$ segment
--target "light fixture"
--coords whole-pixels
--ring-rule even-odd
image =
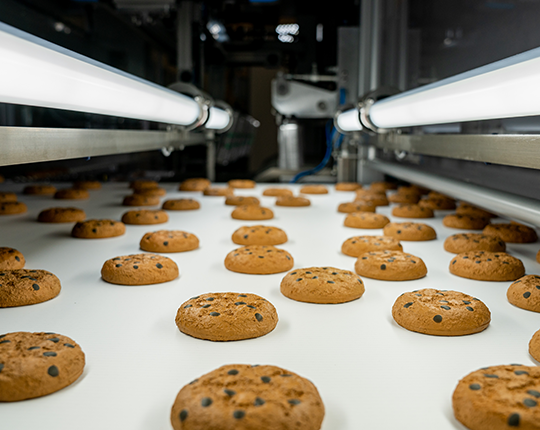
[[[3,23],[0,23],[0,102],[69,110],[189,126],[197,121],[201,111],[199,104],[191,98],[88,58],[53,44]]]
[[[295,36],[299,35],[299,25],[295,23],[289,24],[281,24],[277,25],[276,30],[275,30],[278,35],[278,40],[284,43],[293,43],[295,39],[294,35]]]
[[[363,128],[359,118],[359,111],[357,108],[354,108],[343,111],[339,111],[336,115],[334,119],[334,124],[339,132],[343,134],[346,133],[356,131],[361,131]]]
[[[209,117],[204,126],[207,129],[213,130],[219,133],[223,133],[227,131],[231,128],[233,121],[233,111],[231,107],[227,104],[218,100],[209,110]]]

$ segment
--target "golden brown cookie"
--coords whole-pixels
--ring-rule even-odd
[[[159,187],[159,185],[157,181],[151,180],[135,180],[130,183],[130,188],[134,190],[150,189]]]
[[[174,430],[233,430],[261,430],[265,429],[288,430],[320,430],[324,415],[324,404],[314,384],[308,380],[290,371],[274,366],[263,365],[259,366],[252,366],[244,364],[231,364],[216,369],[196,379],[182,388],[175,399],[171,412],[171,422]]]
[[[86,214],[82,209],[71,207],[55,207],[53,208],[46,209],[40,212],[37,219],[39,222],[50,223],[66,223],[77,222],[82,221],[86,219]]]
[[[540,276],[534,275],[527,275],[512,283],[507,290],[507,298],[510,303],[520,308],[536,312],[540,312]]]
[[[0,192],[0,203],[7,202],[16,202],[17,200],[17,196],[15,193],[9,192]]]
[[[226,198],[225,203],[227,205],[235,206],[246,205],[259,205],[260,203],[259,199],[257,197],[249,196],[230,196]]]
[[[434,216],[433,210],[426,207],[423,207],[417,204],[403,204],[393,208],[392,213],[393,216],[403,218],[433,218]]]
[[[540,409],[537,405],[540,397],[540,367],[516,365],[499,365],[480,369],[469,374],[459,381],[454,391],[452,399],[454,414],[457,420],[471,430],[505,430],[514,428],[535,430],[540,428]]]
[[[305,207],[311,205],[311,201],[307,198],[296,196],[290,196],[284,195],[277,197],[276,202],[275,201],[276,206],[293,207]]]
[[[343,242],[341,249],[342,253],[353,257],[357,257],[367,252],[389,250],[394,250],[401,251],[403,250],[402,246],[398,240],[392,237],[382,236],[354,236]]]
[[[73,188],[80,188],[88,190],[94,190],[101,189],[102,185],[101,186],[101,182],[92,180],[83,180],[79,181],[75,181],[73,185]]]
[[[249,205],[244,205],[236,207],[231,214],[232,219],[245,220],[263,220],[272,219],[274,216],[273,212],[271,209],[263,207],[256,205],[251,204]]]
[[[420,194],[412,192],[407,193],[405,192],[398,192],[391,194],[388,198],[389,202],[393,203],[404,204],[417,204],[420,199]]]
[[[388,190],[393,190],[397,189],[397,184],[393,182],[385,181],[378,181],[380,182],[375,182],[371,183],[369,189],[373,191],[385,192]]]
[[[162,209],[167,210],[195,210],[200,208],[200,203],[193,199],[187,199],[177,199],[167,200],[162,204]]]
[[[463,215],[469,215],[481,217],[486,218],[494,218],[497,216],[492,213],[480,208],[470,204],[463,202],[456,208],[456,213]]]
[[[178,189],[181,191],[202,191],[207,188],[211,186],[210,180],[203,178],[191,178],[185,180],[180,184]]]
[[[23,194],[28,195],[52,195],[56,193],[57,189],[55,186],[49,185],[43,184],[45,185],[34,185],[26,186],[23,191]]]
[[[214,341],[234,341],[255,338],[268,334],[277,326],[278,316],[275,308],[269,301],[255,294],[226,292],[224,293],[208,293],[193,297],[181,305],[176,316],[176,324],[180,331],[196,338]]]
[[[422,241],[435,240],[437,237],[435,230],[427,224],[408,222],[402,223],[390,223],[385,226],[383,230],[384,235],[394,237],[401,241]]]
[[[209,187],[210,188],[205,188],[203,191],[203,195],[208,196],[230,196],[234,195],[234,188],[216,187],[211,188]]]
[[[25,204],[21,202],[3,202],[5,203],[0,203],[0,215],[12,215],[26,213],[28,209],[26,205],[27,204]]]
[[[506,248],[505,242],[495,236],[489,236],[477,233],[464,233],[460,234],[456,234],[448,237],[444,243],[444,248],[446,251],[458,254],[459,253],[473,251],[481,251],[504,252]]]
[[[282,280],[280,287],[282,294],[291,299],[302,302],[325,304],[332,304],[343,303],[358,299],[364,294],[365,289],[362,280],[353,272],[332,267],[309,267],[311,268],[297,269],[288,273]]]
[[[422,259],[413,255],[399,251],[391,251],[387,250],[383,251],[368,252],[360,255],[355,264],[355,270],[357,274],[370,278],[391,281],[401,281],[419,279],[427,275],[427,269]]]
[[[348,227],[354,228],[367,229],[378,229],[382,228],[390,222],[388,218],[384,215],[370,212],[354,212],[347,215],[344,221],[344,225]]]
[[[374,190],[367,188],[368,189],[364,188],[360,189],[356,189],[355,194],[356,198],[361,198],[365,196],[381,196],[386,197],[386,192],[382,190],[376,191],[378,190]]]
[[[143,209],[139,210],[131,210],[124,213],[121,219],[124,224],[137,225],[144,225],[159,224],[166,223],[169,219],[169,218],[166,212],[162,210],[146,210]]]
[[[125,233],[125,225],[121,222],[109,219],[92,219],[76,223],[72,230],[71,235],[77,238],[91,239],[100,238],[107,238],[120,236]]]
[[[337,182],[335,186],[335,190],[338,191],[355,191],[358,189],[362,188],[362,185],[358,183],[354,182]]]
[[[227,184],[231,188],[246,189],[251,188],[255,188],[256,183],[252,180],[246,179],[232,179],[234,180],[229,180]]]
[[[60,390],[68,386],[77,380],[82,373],[85,365],[85,355],[78,344],[69,337],[54,333],[43,333],[16,332],[0,335],[0,402],[12,402],[44,396]]]
[[[467,335],[480,332],[487,328],[491,319],[491,313],[485,304],[478,299],[466,294],[456,291],[432,289],[422,289],[404,293],[398,297],[392,308],[392,316],[399,325],[411,331],[432,335],[445,336],[456,336]]]
[[[442,198],[432,197],[428,197],[420,200],[418,204],[421,206],[429,208],[433,210],[451,210],[456,209],[456,205],[454,199]]]
[[[465,214],[448,214],[443,219],[443,223],[446,227],[460,229],[482,230],[489,223],[489,219],[481,217]]]
[[[68,188],[70,189],[62,189],[57,191],[54,195],[54,199],[77,200],[87,199],[90,197],[89,192],[85,189]]]
[[[261,245],[249,245],[231,251],[225,258],[225,267],[229,270],[234,272],[250,274],[271,274],[284,272],[289,270],[293,267],[294,261],[291,255],[286,251],[273,246]]]
[[[399,186],[397,189],[397,193],[409,194],[411,193],[419,195],[429,194],[429,190],[426,189],[415,185],[410,185],[408,186]]]
[[[53,273],[43,270],[16,269],[18,270],[4,270],[0,271],[0,307],[13,307],[29,305],[45,302],[55,297],[60,293],[61,287],[60,281]]]
[[[322,185],[312,184],[314,185],[306,185],[302,187],[301,188],[299,192],[305,194],[328,194],[328,189],[326,186]]]
[[[538,332],[535,332],[531,339],[529,343],[529,352],[532,357],[537,361],[540,361],[540,330],[536,331]],[[540,398],[540,394],[534,397],[539,398]]]
[[[382,194],[377,193],[373,194],[368,194],[360,196],[355,197],[355,202],[369,202],[376,206],[388,206],[389,204],[388,198],[387,198],[385,194]]]
[[[349,202],[341,203],[338,207],[338,212],[342,213],[365,212],[375,212],[377,207],[370,202],[358,201],[360,202]]]
[[[107,282],[115,284],[128,285],[145,285],[161,283],[171,281],[177,278],[179,274],[178,267],[174,261],[168,257],[152,254],[135,254],[112,258],[106,261],[101,270],[101,277]]]
[[[177,230],[161,230],[158,231],[146,233],[140,241],[140,248],[145,251],[152,252],[167,253],[184,252],[193,250],[199,248],[199,239],[194,234]]]
[[[133,194],[125,197],[123,201],[122,205],[127,206],[152,206],[159,205],[160,201],[159,197],[155,196],[145,196],[141,194]]]
[[[451,260],[449,268],[451,273],[458,276],[470,279],[489,281],[514,281],[525,275],[525,270],[522,261],[503,252],[474,251],[470,252],[460,253]]]
[[[495,224],[490,224],[485,227],[482,234],[498,237],[507,243],[531,243],[536,242],[538,238],[535,230],[527,226],[516,223],[499,223]]]
[[[149,197],[161,197],[166,195],[166,191],[165,189],[160,187],[155,187],[157,188],[139,189],[134,189],[134,194],[138,194]]]
[[[245,226],[241,227],[234,232],[232,236],[232,241],[237,244],[242,245],[278,245],[287,242],[288,238],[285,232],[280,228],[261,225],[257,225],[253,226]]]
[[[7,247],[0,247],[0,270],[9,270],[22,269],[26,262],[24,257],[22,253],[15,249]]]
[[[291,190],[283,188],[268,188],[263,191],[263,195],[266,196],[278,197],[279,196],[293,196],[293,192]]]

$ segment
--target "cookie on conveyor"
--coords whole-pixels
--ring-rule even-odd
[[[146,210],[142,209],[140,210],[130,210],[123,214],[121,220],[124,224],[137,225],[142,225],[161,224],[167,222],[169,218],[166,212],[162,210]]]
[[[121,256],[107,260],[104,264],[101,270],[102,279],[110,283],[124,285],[145,285],[161,283],[171,281],[177,278],[179,274],[179,269],[175,262],[171,259],[167,257],[153,254],[135,254],[131,255]]]
[[[358,299],[364,294],[365,289],[362,280],[353,272],[332,267],[308,267],[310,268],[296,269],[288,274],[281,280],[280,289],[282,294],[291,299],[302,302],[325,304],[332,304],[343,303]]]
[[[389,203],[408,204],[417,204],[420,199],[420,194],[412,192],[407,193],[405,192],[397,192],[392,194],[388,197]]]
[[[56,392],[68,386],[77,380],[82,373],[85,365],[85,354],[77,343],[69,337],[54,333],[46,333],[15,332],[0,335],[0,402],[11,402],[40,397]]]
[[[387,198],[385,194],[382,194],[376,193],[374,194],[369,194],[357,196],[355,199],[355,202],[369,202],[376,206],[388,206],[389,204],[388,198]]]
[[[356,182],[337,182],[335,186],[335,190],[338,191],[355,191],[358,189],[362,188],[362,185]]]
[[[175,230],[162,230],[158,231],[146,233],[140,241],[140,248],[145,251],[152,252],[167,253],[184,252],[193,250],[199,248],[199,239],[194,234],[183,231]]]
[[[392,215],[396,217],[405,218],[434,218],[434,213],[432,209],[415,204],[402,204],[397,206],[392,209]]]
[[[22,253],[15,249],[7,247],[0,247],[0,270],[9,270],[22,269],[26,262],[24,257]]]
[[[271,209],[252,204],[236,207],[231,214],[232,219],[245,220],[263,220],[272,219],[274,216],[273,212]]]
[[[403,193],[405,194],[412,193],[420,195],[428,194],[429,190],[425,188],[417,186],[418,185],[405,185],[403,186],[399,186],[397,190],[398,193]]]
[[[378,229],[382,228],[391,221],[385,215],[369,212],[354,212],[347,215],[344,221],[344,226],[352,228],[369,229]]]
[[[485,218],[494,218],[497,216],[492,213],[480,208],[470,204],[462,202],[456,209],[457,214],[477,216]]]
[[[185,180],[180,184],[178,189],[181,191],[202,191],[207,188],[211,186],[211,181],[205,178],[191,178]]]
[[[538,332],[535,332],[529,343],[529,352],[532,357],[537,361],[540,361],[540,330],[536,331]],[[538,398],[540,398],[540,394],[539,393]]]
[[[392,237],[382,236],[354,236],[344,241],[341,248],[342,253],[353,257],[357,257],[364,253],[373,251],[394,250],[401,251],[403,250],[402,246],[398,240]]]
[[[381,280],[396,281],[401,281],[418,279],[426,276],[427,269],[422,259],[413,255],[399,251],[380,251],[368,252],[360,255],[355,264],[355,270],[357,274],[370,278]]]
[[[451,260],[449,268],[451,273],[458,276],[470,279],[488,281],[513,281],[518,279],[525,275],[525,269],[523,263],[518,259],[503,252],[472,251],[471,252],[460,253]]]
[[[89,192],[85,189],[71,188],[66,189],[62,189],[57,191],[54,195],[54,199],[69,200],[79,200],[88,199],[90,196]]]
[[[359,202],[346,202],[339,204],[338,208],[338,212],[342,213],[365,212],[376,212],[376,207],[373,203],[369,202],[357,201]]]
[[[0,271],[0,307],[15,307],[35,304],[44,302],[54,298],[60,293],[61,287],[60,280],[53,274],[45,270],[16,269],[18,270],[4,270]]]
[[[388,190],[393,190],[397,189],[397,184],[393,182],[387,181],[378,181],[380,182],[375,182],[371,183],[369,189],[373,190],[374,191],[380,191],[385,192]]]
[[[512,283],[507,290],[507,298],[510,303],[520,308],[535,312],[540,312],[540,276],[534,275],[527,275]]]
[[[504,252],[506,249],[506,245],[504,241],[495,236],[489,236],[478,233],[461,233],[459,234],[455,234],[447,238],[444,243],[444,249],[449,252],[457,254],[465,252],[476,251],[481,251]]]
[[[150,189],[159,187],[159,185],[157,181],[153,180],[148,180],[143,179],[139,180],[136,180],[131,182],[129,187],[132,189],[137,190]]]
[[[328,190],[327,186],[314,184],[315,185],[306,185],[302,187],[301,188],[299,192],[305,194],[328,194]]]
[[[90,190],[94,190],[101,189],[102,185],[101,182],[93,180],[81,180],[79,181],[75,181],[73,185],[74,188],[80,188]]]
[[[538,404],[540,400],[540,367],[513,364],[509,365],[501,365],[482,368],[469,374],[459,381],[453,393],[452,400],[454,415],[458,421],[471,430],[504,430],[514,428],[536,430],[540,428],[540,408]]]
[[[433,210],[451,210],[456,209],[456,205],[454,199],[435,197],[428,197],[420,200],[418,204],[421,206],[429,208]]]
[[[0,192],[0,203],[5,202],[16,202],[17,200],[17,196],[15,193],[9,192]]]
[[[257,225],[253,226],[245,226],[241,227],[234,232],[232,236],[232,241],[237,244],[242,245],[278,245],[287,242],[288,238],[284,230],[280,228],[261,225]]]
[[[139,189],[134,189],[134,194],[139,194],[144,196],[153,197],[161,197],[167,194],[165,189],[160,187],[155,187],[157,188]]]
[[[275,201],[276,206],[291,207],[305,207],[311,205],[311,201],[306,198],[298,196],[293,196],[283,195],[277,197],[276,202]]]
[[[263,195],[266,196],[276,197],[281,196],[293,196],[293,192],[291,190],[283,188],[268,188],[263,191]]]
[[[443,336],[456,336],[467,335],[480,332],[487,328],[491,319],[491,313],[485,304],[475,297],[456,291],[432,289],[423,289],[405,293],[398,297],[392,308],[392,316],[399,325],[411,331],[425,334]]]
[[[277,326],[278,317],[275,307],[267,300],[255,294],[227,292],[222,293],[208,293],[193,297],[181,305],[177,312],[176,323],[180,331],[196,338],[214,341],[234,341],[255,338],[268,334]]]
[[[86,214],[82,209],[71,207],[56,207],[52,208],[46,209],[39,213],[37,220],[44,223],[66,223],[77,222],[82,221],[86,219]]]
[[[174,430],[252,430],[256,429],[303,430],[320,430],[325,411],[323,402],[314,384],[307,379],[285,369],[268,365],[231,364],[220,367],[196,379],[182,388],[177,395],[171,410],[171,423]]]
[[[234,195],[234,189],[232,188],[226,187],[228,188],[222,187],[208,187],[203,190],[203,195],[208,196],[230,196]]]
[[[195,210],[200,208],[200,203],[193,199],[189,199],[184,198],[180,199],[176,199],[166,200],[162,205],[162,209],[167,210],[176,210],[180,211],[187,210]]]
[[[367,188],[356,189],[355,194],[356,198],[361,198],[367,196],[372,196],[376,195],[380,196],[381,195],[385,197],[386,197],[386,192],[381,190],[380,191],[374,190]]]
[[[52,195],[56,193],[57,189],[56,187],[51,185],[44,184],[42,185],[32,185],[26,186],[23,190],[23,194],[28,195]]]
[[[161,199],[157,196],[147,196],[140,194],[134,194],[126,196],[123,200],[122,205],[127,206],[152,206],[159,205]]]
[[[249,245],[231,251],[225,258],[225,267],[229,270],[234,272],[250,274],[271,274],[284,272],[292,269],[294,262],[293,257],[286,251],[276,247],[267,245]]]
[[[390,223],[385,226],[383,230],[384,235],[394,237],[401,241],[424,241],[435,240],[437,237],[435,230],[431,226],[421,223],[405,222],[403,223]]]
[[[120,236],[124,234],[126,229],[124,224],[125,223],[109,219],[93,219],[75,223],[71,233],[72,237],[88,239],[107,238]]]
[[[507,243],[532,243],[537,241],[538,239],[536,232],[534,229],[524,225],[516,223],[497,223],[488,225],[483,229],[483,234],[498,237]]]
[[[26,213],[28,209],[26,205],[26,204],[16,201],[18,202],[8,202],[0,203],[0,215],[14,215],[19,214]]]
[[[448,214],[443,219],[443,223],[446,227],[460,229],[481,230],[489,224],[489,219],[481,217],[465,214]]]
[[[260,200],[256,197],[252,196],[230,196],[226,198],[225,203],[227,205],[235,206],[246,205],[258,205],[260,204]]]
[[[228,181],[227,185],[232,188],[244,189],[248,189],[255,188],[256,184],[255,181],[247,179],[234,179]]]

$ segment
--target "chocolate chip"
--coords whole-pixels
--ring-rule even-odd
[[[520,415],[516,413],[513,414],[508,417],[508,418],[507,422],[510,427],[519,427],[520,423]]]
[[[528,390],[527,392],[528,394],[534,396],[532,397],[540,398],[540,392],[535,390]]]
[[[288,403],[292,405],[297,405],[301,403],[301,401],[297,399],[290,399],[289,398]]]
[[[531,293],[529,292],[525,292],[523,295],[524,298],[529,298],[531,295]]]
[[[116,264],[115,267],[122,267],[122,264]]]
[[[206,397],[201,400],[201,405],[202,407],[206,407],[210,406],[213,402],[211,398],[207,397]]]
[[[55,377],[57,377],[59,375],[59,371],[57,367],[53,365],[49,367],[47,372],[50,376]]]
[[[38,346],[33,346],[35,347],[31,347],[26,350],[33,350],[40,349],[40,347]]]
[[[208,304],[207,305],[203,305],[202,308],[206,308],[205,309],[210,307],[212,305]]]
[[[256,406],[260,406],[265,404],[265,400],[261,399],[262,398],[257,397],[254,402],[255,407]]]
[[[405,304],[404,307],[407,308],[408,308],[414,304],[413,302],[409,302]]]
[[[164,246],[168,246],[169,242],[168,241],[164,241],[163,244]]]
[[[0,372],[3,370],[4,366],[4,364],[2,363],[0,363]]]
[[[452,309],[448,306],[442,305],[444,306],[439,306],[443,309],[445,310],[449,310]]]
[[[271,378],[266,376],[262,376],[261,379],[263,383],[270,383],[271,379]]]
[[[64,343],[64,346],[71,348],[75,348],[74,345],[68,343]]]
[[[138,269],[139,267],[136,265],[133,266],[134,269]]]
[[[256,312],[255,317],[257,320],[257,321],[261,322],[263,320],[263,316],[261,314],[257,313]]]
[[[228,389],[224,389],[224,391],[228,396],[232,396],[236,394],[236,392],[232,390]]]
[[[9,340],[3,340],[5,341],[0,341],[0,344],[8,343],[12,342]]]
[[[526,398],[523,402],[525,406],[530,407],[535,407],[537,406],[537,402],[536,401],[532,399]]]
[[[442,316],[440,315],[435,315],[433,318],[433,320],[437,323],[443,322],[442,321]]]
[[[482,376],[484,376],[488,378],[498,379],[499,378],[498,375],[492,374],[485,374]]]
[[[327,281],[327,283],[333,284],[336,282],[332,281]]]
[[[193,306],[191,304],[187,304],[189,305],[184,306],[184,310],[185,309]]]
[[[18,256],[17,256],[15,256],[16,261],[18,261],[19,263],[20,259]]]
[[[530,374],[526,371],[522,370],[517,370],[513,372],[517,375],[526,375]]]
[[[210,315],[213,316],[218,316],[221,314],[217,312],[211,312]]]
[[[163,267],[163,265],[159,263],[157,263],[156,266],[158,269],[162,269]]]
[[[239,294],[238,297],[247,297],[247,295],[243,294]]]
[[[252,309],[256,309],[256,307],[252,305],[247,305],[247,307]]]
[[[227,372],[230,375],[236,375],[240,372],[239,371],[235,369],[232,369]]]
[[[469,388],[474,391],[480,390],[481,388],[480,384],[478,384],[474,383],[474,384],[469,385]]]
[[[185,421],[188,416],[188,411],[185,409],[184,409],[180,412],[179,417],[179,418],[181,422]]]
[[[43,356],[49,357],[53,357],[57,356],[57,353],[53,351],[47,351],[43,353]]]
[[[36,291],[40,289],[40,286],[39,285],[34,283],[32,286],[32,288]]]
[[[213,301],[216,299],[212,297],[208,297],[210,298],[207,298],[204,300],[209,301]]]
[[[236,419],[241,419],[245,416],[245,412],[242,410],[237,410],[233,412],[233,417]]]
[[[469,311],[474,311],[474,309],[472,307],[468,306],[465,308]]]
[[[296,279],[296,282],[298,282],[302,280],[304,278],[300,278]]]
[[[386,264],[382,264],[380,267],[381,270],[386,270]]]
[[[55,343],[57,343],[59,340],[59,338],[55,338],[57,337],[48,339],[46,339]]]
[[[243,302],[235,302],[235,305],[244,305],[247,303]]]

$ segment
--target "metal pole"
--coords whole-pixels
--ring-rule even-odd
[[[360,11],[360,33],[359,31],[360,39],[359,44],[360,50],[358,72],[358,96],[361,97],[369,91],[370,73],[369,63],[371,54],[372,16],[372,4],[373,0],[362,0]]]
[[[408,12],[409,14],[408,0],[401,0],[399,10],[399,54],[398,77],[398,88],[403,91],[407,90],[408,72]]]
[[[383,13],[382,8],[383,4],[383,0],[374,0],[373,13],[372,41],[371,45],[370,72],[369,91],[377,90],[380,85],[380,76],[382,37],[382,21]]]

